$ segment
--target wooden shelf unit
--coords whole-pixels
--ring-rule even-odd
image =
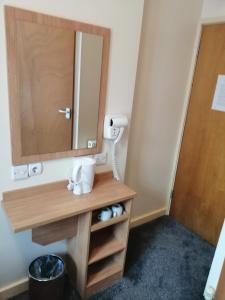
[[[3,199],[2,203],[8,217],[15,232],[32,229],[34,241],[44,245],[60,239],[68,238],[68,253],[73,262],[68,267],[69,276],[79,292],[81,297],[85,298],[101,289],[110,285],[116,280],[120,279],[123,275],[129,230],[129,226],[132,202],[136,193],[125,185],[115,180],[108,174],[103,173],[96,176],[92,193],[76,196],[66,189],[66,181],[59,182],[18,190],[3,193]],[[123,203],[125,210],[122,216],[103,222],[97,222],[95,218],[96,211],[116,203]],[[63,225],[63,231],[59,232]]]
[[[110,276],[111,276],[120,272],[122,272],[122,267],[115,259],[115,255],[108,258],[104,259],[99,262],[92,264],[88,269],[87,284],[87,288],[93,287],[95,285],[99,283],[103,280],[104,280]]]
[[[98,290],[106,287],[113,282],[122,277],[123,271],[123,267],[120,262],[119,257],[120,259],[120,254],[116,254],[109,257],[91,265],[88,267],[88,271],[86,289],[86,296],[88,296],[92,294],[96,291]]]
[[[90,242],[89,255],[88,263],[89,265],[104,258],[116,253],[122,250],[126,247],[126,242],[117,238],[112,231],[113,230],[107,230],[103,229],[101,230],[91,234]]]
[[[121,216],[112,218],[106,221],[100,221],[97,219],[95,217],[93,221],[92,219],[91,232],[94,232],[103,228],[107,227],[111,225],[125,221],[129,219],[129,214],[126,212],[124,212]]]
[[[80,221],[78,217],[78,232],[77,236],[71,239],[71,243],[80,244],[80,247],[75,253],[70,251],[70,255],[72,255],[78,270],[80,269],[84,271],[77,273],[76,285],[80,294],[84,299],[100,289],[105,288],[123,276],[129,230],[129,226],[132,202],[133,199],[129,199],[122,202],[125,208],[124,214],[118,218],[114,218],[104,222],[98,223],[95,222],[96,211],[84,214]],[[82,253],[82,260],[81,257],[81,253],[79,253],[79,249]],[[73,249],[73,245],[71,244],[71,249]],[[83,235],[85,231],[87,235]]]

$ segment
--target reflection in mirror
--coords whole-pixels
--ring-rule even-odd
[[[73,99],[73,83],[74,45],[75,35],[74,31],[55,27],[47,26],[29,22],[17,21],[16,50],[17,71],[19,80],[18,97],[20,104],[21,136],[22,155],[42,154],[71,149],[72,120],[67,121],[64,116],[58,114],[58,109],[64,107],[72,107]]]
[[[97,133],[99,100],[102,58],[103,38],[104,37],[91,34],[79,32],[76,32],[76,58],[75,67],[75,90],[74,113],[73,142],[73,149],[91,148],[96,146]]]
[[[23,156],[38,154],[61,152],[76,149],[91,148],[96,147],[98,119],[101,73],[102,59],[103,37],[97,35],[84,33],[67,29],[23,21],[17,21],[16,48],[18,74],[19,82],[18,97],[20,104],[21,134],[21,148]]]
[[[102,151],[104,117],[107,88],[108,68],[110,48],[110,29],[104,27],[58,17],[13,7],[5,6],[5,22],[7,46],[8,79],[12,156],[12,163],[15,165],[82,155],[94,155]]]

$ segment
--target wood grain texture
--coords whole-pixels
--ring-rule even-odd
[[[37,24],[31,22],[17,21],[16,48],[17,72],[19,80],[18,84],[19,92],[18,90],[20,104],[21,136],[22,156],[27,156],[35,154],[41,154],[72,150],[72,119],[66,119],[64,114],[61,114],[57,111],[66,107],[73,109],[74,53],[75,31],[56,27]]]
[[[217,300],[224,300],[225,298],[225,260],[223,266],[221,273],[219,281],[216,292],[215,297],[214,299]]]
[[[87,276],[88,260],[89,248],[90,234],[91,216],[91,212],[88,212],[83,214],[79,215],[78,220],[78,224],[77,233],[76,237],[75,237],[69,241],[68,250],[70,255],[74,261],[77,271],[76,270],[76,275],[72,277],[75,281],[75,285],[77,288],[81,296],[84,297],[86,289]]]
[[[188,111],[179,159],[170,214],[189,228],[216,246],[225,215],[225,154],[224,150],[225,140],[225,114],[211,109],[217,78],[219,74],[225,74],[225,46],[224,42],[225,28],[224,24],[202,26],[203,27],[199,51],[194,76]]]
[[[118,280],[122,278],[122,272],[119,272],[111,274],[111,271],[108,275],[108,277],[106,277],[100,281],[94,284],[87,288],[85,292],[85,296],[88,297],[93,294],[102,289],[106,288],[110,286]]]
[[[104,234],[101,232],[97,232],[99,233],[91,236],[90,247],[89,257],[88,264],[90,265],[111,255],[123,250],[126,246],[126,244],[121,238],[120,240],[115,237],[111,232]]]
[[[32,229],[32,241],[41,245],[47,245],[54,242],[66,239],[71,238],[76,235],[77,229],[77,217],[72,217],[59,221],[55,222],[39,227]]]
[[[95,154],[101,152],[102,146],[103,123],[105,110],[105,102],[107,87],[108,66],[110,42],[110,29],[93,25],[46,15],[8,6],[5,6],[6,31],[7,43],[8,73],[10,108],[11,135],[12,151],[12,160],[14,165],[19,164],[41,161],[55,159],[63,157],[79,156],[91,154]],[[54,153],[50,153],[24,156],[22,152],[21,137],[21,117],[19,113],[20,107],[18,100],[19,98],[19,88],[18,83],[19,81],[17,69],[16,52],[17,51],[16,44],[16,23],[17,21],[29,22],[41,25],[52,26],[66,30],[80,31],[92,34],[103,36],[103,47],[100,91],[98,120],[97,141],[97,147],[89,149],[82,149],[66,151],[59,151]]]
[[[77,196],[70,192],[66,189],[67,181],[63,181],[55,183],[42,185],[34,187],[3,193],[3,199],[2,203],[15,232],[38,227],[46,224],[64,219],[90,211],[119,202],[134,198],[136,193],[125,185],[113,179],[96,182],[91,193],[90,193]]]
[[[107,260],[103,260],[103,261],[93,265],[89,267],[88,272],[87,284],[87,288],[88,288],[97,284],[101,282],[105,279],[119,272],[121,272],[121,266],[118,264],[112,259]]]
[[[43,193],[47,193],[52,191],[55,190],[55,191],[60,190],[65,188],[68,182],[67,180],[62,180],[64,181],[58,181],[41,185],[39,185],[27,188],[13,190],[8,192],[4,192],[4,199],[7,200],[13,200],[18,199],[24,197],[31,197],[40,193],[40,189]],[[113,180],[112,171],[107,171],[100,173],[96,173],[94,179],[94,185],[101,183],[108,180]]]
[[[101,221],[97,220],[96,222],[96,220],[92,223],[91,228],[91,232],[94,232],[109,226],[125,221],[129,219],[129,214],[125,212],[121,215],[122,216],[112,218],[106,221]]]
[[[121,267],[122,275],[124,271],[125,261],[126,257],[128,240],[129,234],[130,222],[130,218],[127,218],[129,219],[122,223],[121,223],[116,226],[115,225],[114,233],[115,237],[119,240],[123,240],[125,244],[125,248],[121,252],[116,255],[114,259],[116,263],[118,263]],[[132,206],[133,200],[129,200],[125,202],[124,203],[125,209],[128,214],[131,215]]]
[[[124,269],[126,254],[129,231],[129,225],[130,217],[128,219],[118,223],[110,225],[98,231],[91,233],[90,244],[90,250],[88,264],[89,264],[87,278],[87,284],[86,295],[89,295],[95,292],[99,289],[107,286],[113,283],[118,278],[122,277]],[[129,217],[131,213],[132,203],[132,199],[124,202],[125,212]]]
[[[114,178],[113,176],[113,172],[111,170],[109,171],[104,171],[100,170],[100,172],[95,174],[94,180],[94,184],[96,184],[100,182],[102,182],[106,180],[110,180]],[[96,171],[97,173],[97,170]]]

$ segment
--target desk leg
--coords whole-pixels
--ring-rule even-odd
[[[76,270],[76,274],[69,272],[72,279],[75,283],[76,288],[82,297],[84,297],[85,293],[87,277],[88,259],[89,252],[90,232],[92,212],[88,212],[78,216],[77,232],[76,236],[68,240],[68,252],[73,261],[74,261]]]
[[[128,217],[130,218],[126,221],[120,224],[120,226],[116,227],[114,234],[120,240],[122,240],[126,242],[126,246],[124,250],[121,252],[117,254],[116,259],[119,264],[122,265],[122,273],[123,275],[125,262],[126,257],[127,247],[129,234],[130,222],[131,217]],[[124,201],[125,211],[131,216],[132,207],[133,201],[133,199],[131,199],[125,202]]]

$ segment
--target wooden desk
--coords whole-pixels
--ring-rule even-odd
[[[66,189],[67,182],[63,181],[34,187],[7,192],[3,193],[3,206],[15,232],[32,229],[32,240],[43,245],[62,239],[68,239],[68,251],[76,266],[76,276],[72,276],[75,284],[82,297],[86,297],[101,288],[109,285],[122,276],[124,267],[129,229],[129,225],[132,201],[136,193],[125,185],[113,179],[111,173],[98,174],[95,179],[94,187],[92,193],[76,196],[71,192]],[[97,220],[96,216],[99,209],[121,202],[123,203],[125,210],[122,216],[103,222]]]

